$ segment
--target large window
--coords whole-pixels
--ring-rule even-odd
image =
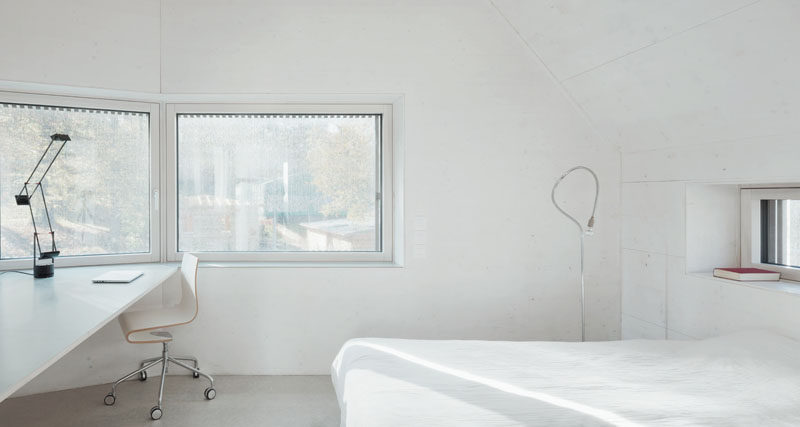
[[[783,277],[792,280],[800,280],[800,188],[744,188],[742,193],[742,264],[781,272]]]
[[[392,104],[179,104],[160,97],[142,95],[158,102],[144,102],[0,92],[0,270],[29,268],[33,251],[34,231],[28,206],[17,206],[15,199],[54,134],[68,134],[70,138],[42,183],[60,256],[56,259],[57,266],[180,260],[183,253],[197,253],[203,261],[330,262],[396,262],[395,253]],[[32,204],[39,231],[47,232],[43,208],[35,198]]]
[[[183,252],[202,252],[206,259],[229,260],[390,260],[391,210],[387,210],[384,188],[389,188],[390,175],[386,173],[388,108],[381,106],[271,106],[170,105],[168,122],[174,125],[175,148],[177,169],[176,177],[175,254]]]
[[[77,257],[111,257],[116,261],[146,261],[158,259],[154,247],[151,199],[152,164],[151,159],[151,112],[158,107],[150,104],[92,101],[68,98],[10,94],[0,95],[0,220],[0,260],[30,259],[32,252],[33,228],[28,207],[16,205],[14,195],[18,193],[50,141],[50,135],[57,133],[68,134],[70,138],[42,183],[46,196],[56,242],[61,254],[57,265],[83,264]],[[44,212],[40,203],[34,199],[32,206],[41,232],[46,226],[41,219]]]

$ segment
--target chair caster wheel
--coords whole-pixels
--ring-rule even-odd
[[[198,373],[194,372],[193,371],[192,375],[194,379],[196,379],[200,377],[200,375]]]
[[[115,401],[115,397],[113,394],[109,394],[105,396],[104,400],[104,404],[108,406],[110,406],[114,405]]]
[[[206,388],[204,393],[206,400],[212,400],[215,398],[216,394],[215,388],[211,387]]]
[[[152,420],[157,420],[161,418],[163,414],[163,413],[162,409],[158,406],[154,406],[151,410],[150,412],[150,416]]]
[[[146,381],[147,379],[147,375],[146,371],[142,371],[139,375],[139,380],[142,381]]]

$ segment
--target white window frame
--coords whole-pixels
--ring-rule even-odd
[[[761,234],[760,199],[785,199],[800,200],[800,187],[783,187],[779,188],[771,187],[769,188],[744,188],[740,189],[741,211],[741,243],[740,247],[741,253],[740,258],[742,267],[760,268],[781,273],[781,278],[800,282],[800,268],[790,267],[771,264],[766,264],[756,261],[761,259]]]
[[[379,199],[381,247],[380,251],[344,252],[193,252],[202,261],[239,262],[314,263],[326,263],[371,262],[378,263],[397,262],[395,248],[394,164],[393,137],[393,104],[349,104],[345,103],[327,104],[261,103],[167,103],[165,123],[166,131],[166,198],[168,205],[166,211],[166,260],[171,261],[179,261],[183,254],[177,250],[178,233],[177,208],[177,114],[282,114],[382,114],[381,154],[376,158],[377,164],[376,188],[380,195]]]
[[[0,102],[91,109],[101,109],[147,113],[149,117],[150,177],[150,253],[142,253],[95,255],[60,256],[55,259],[56,267],[63,267],[110,264],[160,262],[161,246],[161,233],[158,197],[158,191],[160,184],[160,156],[161,152],[159,148],[160,120],[160,103],[138,102],[99,98],[88,98],[0,91]],[[32,259],[28,257],[19,259],[0,260],[0,270],[17,269],[31,269]],[[29,159],[31,169],[35,164],[36,159]],[[33,237],[33,228],[31,224],[31,240]],[[58,246],[58,235],[56,235],[56,243]]]

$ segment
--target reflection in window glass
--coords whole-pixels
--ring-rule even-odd
[[[761,201],[761,263],[789,266],[800,267],[800,200],[781,200],[770,199]]]
[[[178,150],[178,251],[268,251],[282,252],[305,251],[380,251],[380,206],[376,196],[378,177],[380,115],[238,114],[177,114]]]
[[[0,104],[0,224],[0,259],[31,257],[33,230],[28,206],[16,206],[14,198],[49,143],[51,133],[66,133],[71,137],[44,180],[43,184],[59,250],[62,256],[137,253],[150,252],[150,212],[149,208],[150,146],[149,117],[147,113],[11,104]],[[33,201],[35,214],[42,208]]]

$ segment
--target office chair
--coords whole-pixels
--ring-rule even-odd
[[[112,385],[112,390],[104,399],[104,403],[109,406],[114,404],[116,399],[116,389],[121,383],[138,374],[141,381],[145,381],[147,377],[147,369],[161,363],[161,372],[160,385],[157,405],[151,408],[150,415],[153,420],[158,420],[163,416],[162,401],[166,375],[168,371],[169,361],[191,371],[194,378],[205,377],[210,381],[211,385],[204,390],[204,395],[207,400],[213,400],[216,395],[213,378],[199,370],[197,358],[191,357],[174,357],[169,355],[168,344],[174,337],[165,329],[188,324],[196,318],[199,305],[197,290],[197,280],[198,258],[190,254],[184,254],[181,269],[181,281],[182,295],[180,303],[173,307],[168,307],[150,310],[127,312],[119,316],[119,321],[127,341],[134,344],[153,343],[162,343],[162,356],[141,361],[140,368],[122,377]],[[193,367],[186,364],[181,361],[189,361],[193,363]]]

